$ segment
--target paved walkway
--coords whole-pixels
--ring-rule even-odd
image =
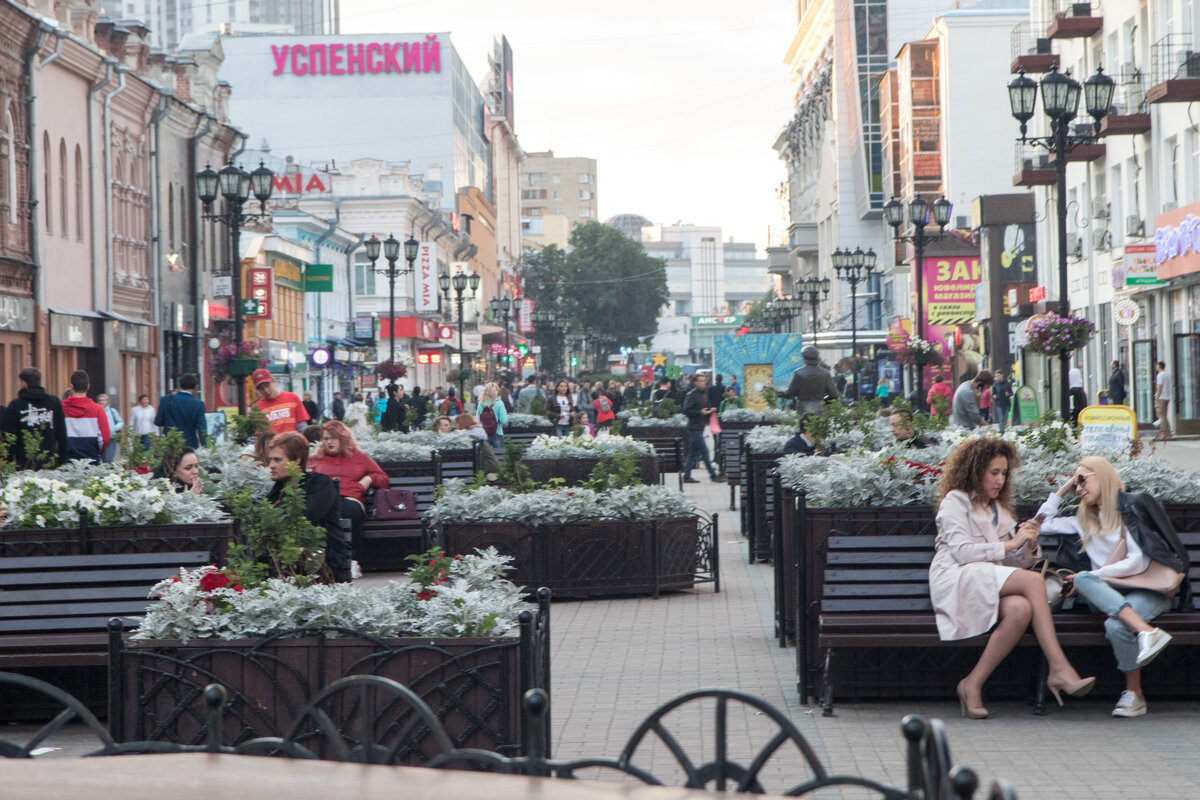
[[[985,784],[1000,776],[1012,782],[1023,800],[1094,800],[1200,796],[1200,703],[1157,701],[1149,685],[1150,716],[1122,721],[1109,716],[1115,697],[1098,697],[1075,701],[1038,719],[1022,702],[993,703],[994,718],[984,721],[961,720],[956,703],[939,701],[840,703],[833,719],[801,703],[795,689],[794,649],[780,650],[773,637],[772,567],[747,564],[735,512],[726,512],[727,488],[705,482],[685,487],[701,506],[721,512],[722,592],[715,595],[709,586],[665,597],[556,603],[553,609],[553,701],[554,757],[616,756],[638,723],[658,704],[689,690],[711,687],[734,688],[760,696],[784,711],[802,731],[830,772],[858,774],[900,787],[906,781],[900,721],[909,712],[945,720],[954,761],[974,767]],[[777,792],[802,780],[802,761],[791,756],[765,772],[764,785]],[[679,721],[684,739],[701,743],[713,725],[711,716]],[[672,760],[660,747],[640,764],[662,771]],[[764,719],[745,723],[747,732],[763,732]],[[946,675],[948,687],[961,676]]]

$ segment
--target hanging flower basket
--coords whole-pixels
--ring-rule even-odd
[[[918,366],[918,367],[939,365],[943,363],[943,355],[939,344],[913,336],[907,339],[897,352],[897,362],[901,364]]]
[[[215,352],[212,359],[212,376],[215,381],[221,382],[231,377],[236,378],[248,377],[256,369],[267,366],[267,362],[260,357],[257,344],[253,342],[238,342],[225,344]]]
[[[1077,350],[1085,346],[1095,333],[1097,327],[1089,320],[1082,317],[1074,317],[1064,318],[1052,312],[1049,312],[1039,318],[1034,319],[1028,326],[1028,349],[1034,352],[1050,355]]]
[[[407,375],[407,367],[404,363],[390,359],[378,363],[374,369],[375,375],[382,379],[391,382],[401,379]]]

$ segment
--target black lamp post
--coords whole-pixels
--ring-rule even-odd
[[[797,285],[798,297],[801,304],[806,303],[810,306],[812,315],[812,332],[815,338],[818,328],[818,310],[821,300],[827,299],[831,283],[829,278],[819,279],[814,277],[803,280]]]
[[[1058,261],[1058,286],[1060,314],[1068,318],[1070,311],[1067,276],[1067,229],[1066,164],[1068,154],[1077,148],[1097,141],[1101,120],[1110,112],[1115,82],[1100,69],[1081,85],[1067,73],[1061,75],[1056,67],[1044,75],[1040,83],[1043,110],[1049,120],[1050,134],[1040,137],[1027,135],[1027,123],[1034,117],[1039,84],[1021,72],[1008,85],[1011,113],[1020,125],[1020,142],[1045,148],[1053,158],[1056,170]],[[1069,418],[1069,350],[1060,352],[1061,419]],[[1070,128],[1077,115],[1081,91],[1084,98],[1086,111],[1093,120],[1090,132]]]
[[[235,330],[234,337],[238,345],[242,342],[244,334],[240,258],[240,232],[243,224],[269,216],[266,205],[272,194],[274,173],[260,162],[260,166],[249,174],[239,166],[229,164],[217,173],[208,166],[196,175],[197,192],[203,207],[203,218],[223,224],[230,229],[232,287]],[[238,413],[244,416],[246,412],[245,378],[240,376],[237,380]],[[252,193],[261,206],[257,214],[246,212],[245,207]],[[213,204],[219,194],[224,200],[223,212],[213,212]]]
[[[502,361],[506,366],[510,364],[509,338],[509,323],[520,311],[523,298],[517,297],[510,298],[506,296],[502,298],[492,298],[489,305],[493,313],[493,320],[502,319],[504,330],[504,353]],[[510,309],[513,315],[510,316]]]
[[[925,246],[929,243],[944,238],[953,210],[952,204],[944,196],[939,198],[931,205],[918,193],[905,205],[893,197],[883,208],[885,220],[893,229],[894,241],[912,243],[914,247],[913,270],[915,274],[917,300],[915,326],[917,338],[925,339],[923,296],[923,263]],[[924,365],[915,367],[918,398],[923,402],[924,395],[923,384]],[[900,229],[904,222],[904,211],[907,209],[908,222],[912,227],[912,234],[901,236]],[[934,222],[940,230],[935,234],[927,233],[931,209]]]
[[[482,276],[474,272],[468,275],[461,273],[451,276],[445,272],[439,276],[439,285],[448,301],[450,287],[453,286],[457,308],[459,349],[459,399],[462,403],[465,380],[465,362],[463,342],[463,314],[464,294],[469,283],[472,297],[476,295]]]
[[[850,285],[852,310],[852,355],[857,357],[857,321],[856,310],[857,286],[871,277],[876,263],[876,253],[870,249],[864,252],[860,247],[856,247],[854,251],[839,249],[832,254],[833,265],[839,278]]]
[[[389,360],[395,363],[395,281],[398,276],[412,271],[412,264],[416,257],[417,243],[411,239],[405,243],[405,257],[409,264],[409,269],[396,269],[396,263],[399,258],[401,243],[391,235],[382,242],[374,235],[365,241],[366,254],[373,271],[388,278],[389,286]],[[385,268],[377,268],[376,263],[380,254],[381,244],[384,256],[389,265]],[[410,255],[410,242],[412,246]]]

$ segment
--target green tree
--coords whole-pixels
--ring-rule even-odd
[[[665,261],[648,255],[642,245],[627,238],[615,229],[597,222],[589,222],[577,227],[571,234],[569,253],[552,246],[526,255],[526,288],[537,309],[553,311],[568,322],[565,327],[538,332],[544,366],[550,371],[560,370],[563,364],[564,332],[590,331],[606,336],[604,343],[613,348],[637,346],[639,339],[656,334],[658,318],[669,297]]]

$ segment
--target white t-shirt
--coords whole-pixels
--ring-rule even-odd
[[[565,425],[570,424],[571,416],[572,403],[569,396],[563,396],[555,395],[554,399],[558,404],[560,413],[557,424]]]
[[[1069,388],[1073,389],[1078,388],[1082,388],[1083,382],[1082,373],[1079,367],[1074,367],[1069,370],[1068,375]]]
[[[143,407],[139,404],[131,409],[131,426],[136,434],[152,434],[157,432],[157,429],[153,422],[156,415],[156,410],[152,405]]]
[[[1155,399],[1169,402],[1171,392],[1170,381],[1167,371],[1158,372],[1155,380],[1156,390]]]

